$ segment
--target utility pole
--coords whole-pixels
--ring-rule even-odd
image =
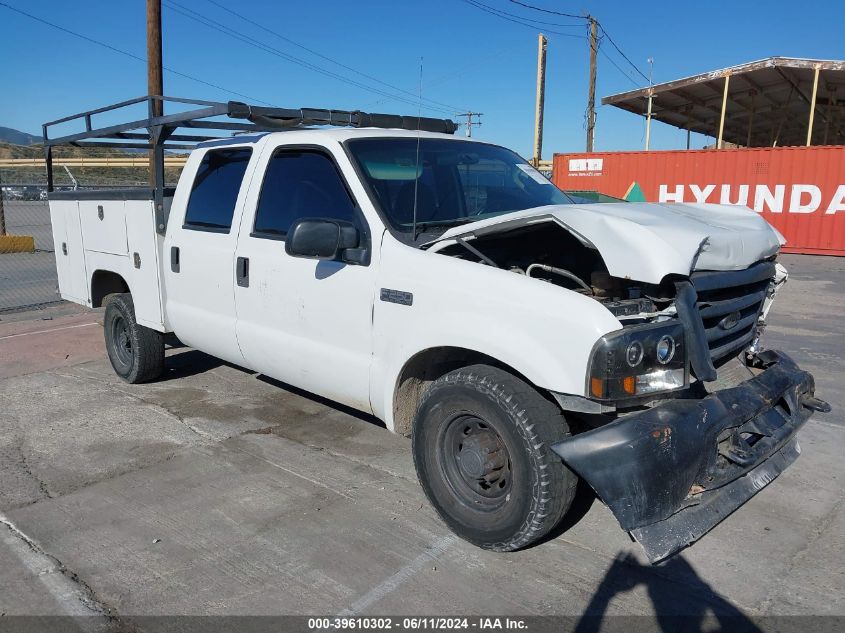
[[[161,0],[146,0],[147,36],[148,95],[163,95],[162,58],[161,11]],[[155,165],[154,150],[150,150],[149,157],[149,177],[151,185],[155,186]],[[150,113],[153,116],[163,116],[163,103],[159,101],[153,101]]]
[[[470,139],[472,136],[472,125],[481,126],[481,122],[480,117],[484,114],[470,111],[469,112],[461,113],[454,115],[457,117],[467,117],[466,130],[466,136]],[[477,121],[473,122],[472,117],[477,117]]]
[[[542,151],[543,123],[546,61],[547,40],[543,34],[539,34],[538,39],[538,55],[537,76],[536,99],[535,131],[534,142],[534,151],[533,162],[535,167],[538,167],[541,159]]]
[[[649,77],[649,87],[646,124],[645,143],[645,151],[649,151],[650,139],[650,127],[652,115],[653,93],[653,65],[654,59],[649,56],[648,61],[650,66]]]
[[[595,108],[595,92],[596,84],[598,37],[598,27],[597,20],[591,16],[587,15],[590,25],[590,58],[589,81],[588,99],[587,122],[587,128],[586,151],[589,153],[593,151],[594,143],[594,134],[596,117]]]

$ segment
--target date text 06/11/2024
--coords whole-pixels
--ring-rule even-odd
[[[340,617],[308,618],[308,629],[313,631],[326,630],[369,630],[373,631],[392,630],[521,630],[527,629],[527,623],[520,618],[500,617],[441,617],[428,616],[424,617],[406,617],[400,618],[382,617]]]

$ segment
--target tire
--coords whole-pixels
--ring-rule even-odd
[[[162,333],[140,325],[135,321],[134,303],[130,293],[112,295],[106,306],[104,321],[104,334],[107,353],[115,373],[128,383],[136,384],[156,379],[164,372],[164,337]]]
[[[433,382],[423,396],[417,410],[412,431],[413,454],[418,477],[429,500],[448,527],[460,537],[482,548],[497,551],[513,551],[526,547],[547,535],[560,521],[572,503],[578,478],[548,447],[571,433],[561,411],[525,382],[501,369],[485,365],[475,365],[450,372]]]

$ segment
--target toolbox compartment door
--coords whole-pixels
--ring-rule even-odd
[[[79,212],[86,250],[117,255],[128,255],[127,232],[125,217],[125,207],[127,202],[123,200],[83,200],[79,201]]]
[[[128,231],[128,252],[127,281],[133,294],[137,323],[158,330],[164,330],[161,281],[161,250],[163,246],[163,237],[156,233],[154,202],[150,200],[126,200],[125,205],[125,226]]]
[[[49,204],[53,235],[59,292],[62,298],[77,303],[88,304],[90,299],[89,295],[88,278],[86,271],[83,240],[79,214],[79,202],[74,200],[51,200]]]

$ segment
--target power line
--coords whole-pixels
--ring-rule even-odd
[[[466,3],[485,12],[510,22],[522,25],[536,31],[538,27],[528,22],[526,18],[514,17],[514,14],[507,13],[476,1],[477,0],[462,0]],[[565,33],[549,29],[543,29],[544,33],[549,33],[564,37],[576,38],[581,39],[586,39],[585,35],[577,35],[569,33]],[[575,26],[573,25],[562,25],[565,26]]]
[[[386,92],[382,90],[345,77],[287,53],[233,29],[202,14],[171,0],[165,0],[165,4],[169,9],[203,25],[263,51],[313,71],[373,93],[388,97],[412,105],[418,105],[418,102],[404,97]],[[452,114],[452,110],[438,106],[424,105],[426,109]]]
[[[529,18],[486,5],[476,0],[472,3],[475,4],[480,5],[492,11],[520,20],[546,26],[554,26],[566,28],[579,28],[583,26],[582,24],[565,24],[557,22],[551,22]],[[575,16],[582,20],[583,16]]]
[[[647,81],[650,81],[648,76],[643,73],[625,54],[614,41],[610,35],[600,22],[598,23],[601,30],[608,40],[619,53],[637,72],[641,76]]]
[[[604,50],[604,49],[599,46],[597,51],[602,54],[617,70],[637,87],[640,88],[643,87],[636,81],[613,60]]]
[[[430,81],[425,82],[424,87],[425,89],[448,82],[465,75],[469,72],[477,70],[481,65],[482,62],[488,62],[514,50],[523,46],[519,45],[512,45],[481,57],[469,64],[461,66]],[[385,102],[388,99],[380,99],[364,105],[362,108],[366,109]]]
[[[615,42],[603,25],[597,19],[596,21],[599,27],[610,43],[617,51],[636,71],[644,80],[649,81],[649,77],[644,74],[640,69],[621,49]],[[556,15],[573,18],[589,19],[589,17],[576,15],[547,9],[539,7],[517,0],[509,0],[513,3],[531,10]]]
[[[542,8],[530,5],[517,0],[509,0],[513,3],[536,11],[567,17],[579,19],[587,19],[585,16],[556,11]]]
[[[378,78],[358,70],[291,39],[235,11],[215,0],[205,0],[209,3],[268,33],[305,51],[322,59],[391,89],[405,94],[415,98],[419,98],[417,94],[386,82]],[[449,104],[444,103],[428,98],[424,98],[425,101],[442,106],[446,108],[459,109]]]
[[[147,63],[146,57],[141,57],[130,52],[113,46],[101,41],[82,34],[21,10],[4,2],[0,1],[0,5],[12,11],[55,29],[101,47],[131,58],[140,62]],[[164,70],[176,75],[218,90],[230,94],[242,97],[250,101],[272,106],[273,104],[204,80],[186,73],[181,72],[169,67],[163,66]]]

